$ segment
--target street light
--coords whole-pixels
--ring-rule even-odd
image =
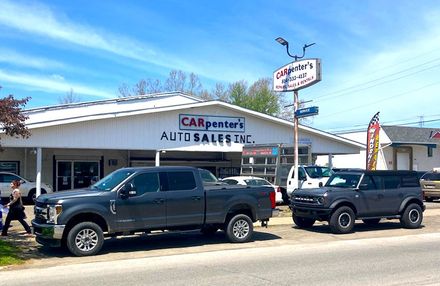
[[[298,172],[298,166],[299,162],[298,158],[299,154],[298,149],[298,119],[296,115],[296,111],[298,110],[298,91],[294,89],[294,178],[296,178],[292,181],[294,182],[294,187],[293,185],[294,190],[298,188],[298,179],[299,181]],[[289,46],[288,41],[287,41],[281,37],[274,39],[279,43],[284,46],[286,46],[286,50],[288,55],[293,58],[294,58],[296,62],[298,58],[296,55],[292,56],[289,51]],[[306,46],[303,49],[303,58],[305,50]]]

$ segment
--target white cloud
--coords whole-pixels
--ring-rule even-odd
[[[174,68],[177,64],[182,69],[190,68],[190,65],[184,62],[166,55],[161,54],[144,44],[133,39],[118,35],[113,35],[106,31],[101,32],[97,29],[90,26],[74,23],[70,20],[55,13],[45,6],[36,4],[28,4],[24,5],[13,2],[3,0],[0,4],[0,25],[6,26],[24,32],[53,39],[58,41],[62,41],[85,47],[108,52],[120,56],[165,67]]]
[[[53,74],[52,73],[51,78],[57,81],[63,81],[65,80],[64,77],[58,74]]]
[[[70,91],[72,88],[76,94],[88,95],[93,96],[105,98],[110,98],[114,97],[114,92],[104,90],[75,83],[68,82],[64,80],[61,76],[57,75],[46,76],[38,76],[26,74],[19,73],[15,73],[6,72],[0,69],[0,80],[6,82],[14,84],[19,84],[21,88],[30,90],[34,90],[46,92],[51,93],[64,93]]]
[[[63,63],[48,59],[47,58],[35,57],[18,53],[14,51],[7,49],[0,49],[0,62],[2,62],[18,66],[27,67],[38,69],[62,68],[67,67]]]

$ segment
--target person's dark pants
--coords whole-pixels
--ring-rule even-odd
[[[5,223],[4,223],[1,235],[4,236],[8,235],[7,234],[8,229],[10,226],[10,224],[11,220],[12,220],[10,215],[8,214],[6,218]],[[26,231],[27,233],[31,233],[31,231],[30,227],[27,223],[24,218],[21,218],[17,219],[22,225]]]

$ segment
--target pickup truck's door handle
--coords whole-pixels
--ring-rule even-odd
[[[202,199],[201,198],[200,196],[199,196],[193,196],[192,199],[197,201]]]
[[[165,200],[161,198],[153,200],[154,203],[159,204],[163,204]]]

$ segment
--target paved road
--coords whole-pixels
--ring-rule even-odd
[[[2,272],[0,280],[3,285],[89,285],[233,285],[394,285],[439,285],[440,277],[439,265],[440,257],[440,233],[405,236],[328,242],[324,244],[313,243],[309,244],[273,246],[247,249],[224,250],[192,254],[186,254],[112,261],[57,266],[40,269],[27,269]]]
[[[271,225],[267,228],[257,228],[253,242],[242,244],[232,244],[228,242],[222,232],[210,237],[203,236],[199,232],[171,233],[143,236],[132,236],[106,240],[100,255],[82,258],[72,257],[68,251],[59,249],[48,249],[40,246],[32,239],[17,234],[17,229],[22,231],[21,226],[15,222],[16,230],[11,232],[11,239],[26,251],[27,264],[13,267],[14,269],[50,267],[52,266],[99,262],[152,257],[230,250],[259,248],[279,246],[293,246],[300,247],[304,244],[326,244],[332,242],[348,241],[373,238],[380,238],[418,235],[421,234],[440,233],[440,203],[428,205],[422,228],[414,230],[401,228],[398,220],[385,221],[374,227],[368,227],[359,222],[355,226],[353,233],[345,235],[332,235],[326,223],[318,223],[310,230],[303,230],[295,228],[290,217],[278,218],[271,221]]]

